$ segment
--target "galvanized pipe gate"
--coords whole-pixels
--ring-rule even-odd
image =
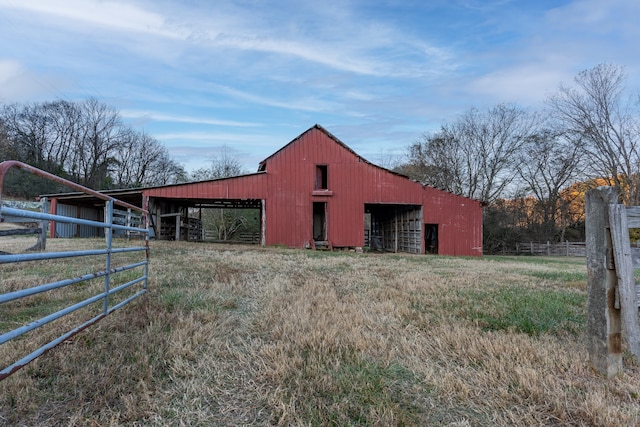
[[[103,303],[99,314],[68,330],[0,371],[0,380],[4,379],[52,348],[145,293],[148,285],[149,247],[149,227],[147,210],[124,202],[17,161],[0,162],[0,222],[23,222],[25,218],[37,221],[50,221],[82,225],[104,230],[105,246],[100,249],[69,251],[9,254],[0,254],[0,265],[5,264],[94,256],[104,256],[104,269],[98,272],[46,283],[40,283],[28,288],[7,292],[2,286],[0,297],[0,313],[2,313],[2,305],[28,298],[40,294],[99,278],[104,278],[104,286],[99,293],[24,325],[9,331],[0,331],[0,346],[25,334],[90,305]],[[104,221],[95,221],[7,207],[2,205],[2,193],[5,174],[13,167],[32,174],[64,185],[69,188],[92,196],[104,202]],[[140,213],[144,228],[114,223],[115,205]],[[143,240],[145,245],[113,248],[113,230],[124,230],[127,235],[138,234]],[[118,266],[112,266],[112,255],[131,252],[143,253],[142,260]],[[113,276],[124,271],[133,271],[137,277],[112,288]],[[112,296],[129,289],[126,297],[114,305]],[[47,233],[45,228],[41,233]]]

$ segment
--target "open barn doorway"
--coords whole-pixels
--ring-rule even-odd
[[[255,199],[179,199],[151,198],[150,205],[152,224],[157,230],[157,239],[220,242],[265,244],[264,200]]]
[[[364,208],[365,222],[364,238],[366,247],[373,251],[401,252],[414,253],[422,253],[422,207],[417,205],[373,204],[365,204]]]
[[[327,214],[326,216],[327,202],[313,202],[313,238],[316,245],[321,244],[328,241],[327,234]]]
[[[425,252],[427,254],[438,254],[438,224],[424,224],[424,228]]]

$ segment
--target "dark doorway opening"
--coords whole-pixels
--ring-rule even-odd
[[[313,202],[313,237],[314,241],[319,242],[323,242],[327,241],[326,212],[327,202]]]
[[[438,224],[424,224],[425,232],[425,253],[430,254],[438,254]]]

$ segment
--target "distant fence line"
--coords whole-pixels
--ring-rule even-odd
[[[220,243],[247,243],[260,244],[260,233],[239,233],[235,235],[233,239],[224,240],[218,239],[218,235],[216,232],[209,230],[203,230],[203,239],[204,241]]]
[[[536,242],[522,242],[516,243],[515,253],[519,255],[555,256],[563,256],[586,257],[586,246],[585,242],[573,242],[551,243],[548,241],[544,243]]]

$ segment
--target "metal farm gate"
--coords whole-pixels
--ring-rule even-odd
[[[73,276],[53,281],[46,280],[51,273],[35,276],[43,281],[25,286],[6,285],[7,278],[0,283],[0,347],[31,332],[30,340],[41,341],[44,334],[37,329],[73,313],[73,326],[63,328],[64,334],[57,329],[48,333],[56,337],[41,345],[26,355],[0,371],[0,380],[4,379],[52,348],[145,293],[148,285],[149,242],[148,211],[129,204],[17,161],[0,162],[0,223],[40,222],[45,225],[40,232],[46,234],[46,224],[50,222],[75,225],[97,230],[104,235],[104,243],[97,249],[50,251],[33,252],[28,250],[16,254],[0,251],[0,278],[3,274],[9,277],[17,268],[8,268],[13,264],[35,269],[51,260],[60,260],[58,270]],[[46,208],[39,212],[9,207],[2,204],[2,194],[5,175],[10,169],[17,169],[57,183],[99,199],[104,202],[104,221],[48,214]],[[81,266],[90,259],[101,271],[77,275],[67,270],[72,260],[77,260]],[[20,322],[23,316],[19,311],[40,304],[37,311],[39,317],[13,329],[5,330]],[[117,218],[123,214],[115,206],[123,207],[128,217],[134,211],[142,221],[138,226],[123,224]],[[137,238],[132,246],[116,247],[112,238],[115,233]],[[45,310],[55,298],[62,301],[62,309],[59,304],[50,313]],[[88,284],[95,279],[104,279],[98,283],[93,282],[97,293],[86,296],[85,292],[95,292]],[[70,292],[62,296],[52,297],[53,293]],[[1,367],[8,362],[3,359]],[[2,266],[8,266],[3,273]],[[81,295],[74,298],[68,295]]]

